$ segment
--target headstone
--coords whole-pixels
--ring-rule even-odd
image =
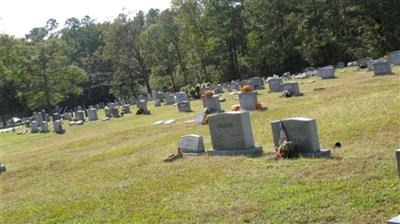
[[[204,153],[205,151],[203,139],[203,137],[199,135],[191,134],[190,135],[186,135],[181,137],[180,139],[179,146],[184,154],[187,153]]]
[[[327,79],[336,78],[335,75],[335,70],[331,67],[326,67],[318,69],[318,73],[322,80],[323,79]]]
[[[263,81],[260,77],[254,77],[249,79],[252,83],[254,86],[254,90],[262,89],[264,88]]]
[[[61,134],[65,132],[65,131],[62,126],[62,121],[60,120],[55,120],[57,121],[53,121],[53,124],[54,132],[56,132],[57,134]]]
[[[122,106],[123,108],[124,113],[130,113],[131,112],[130,109],[130,105],[129,104],[125,104]]]
[[[35,121],[36,121],[39,126],[40,126],[43,121],[43,117],[41,113],[39,112],[40,113],[34,112],[33,115]]]
[[[181,112],[191,112],[190,101],[182,101],[177,103],[178,111]]]
[[[295,83],[283,83],[281,86],[282,91],[287,90],[290,92],[291,96],[301,96],[304,94],[300,93],[299,87],[297,82],[293,82]]]
[[[155,107],[160,107],[161,105],[161,100],[160,99],[156,99],[155,102]]]
[[[341,69],[339,68],[344,68],[345,66],[344,62],[339,62],[336,66],[336,68]]]
[[[242,88],[247,85],[250,86],[254,91],[255,89],[255,83],[249,80],[242,80],[240,83],[240,88]]]
[[[390,75],[392,74],[392,70],[391,65],[389,62],[377,62],[373,64],[374,74],[377,75]]]
[[[151,95],[153,100],[158,99],[156,98],[157,96],[157,91],[156,90],[152,90]]]
[[[91,108],[89,109],[88,110],[88,117],[89,121],[93,121],[98,120],[98,116],[97,111],[95,108]]]
[[[41,125],[41,131],[42,133],[46,133],[49,132],[48,123],[47,121],[43,121]]]
[[[120,116],[120,114],[118,108],[119,107],[115,107],[111,108],[111,111],[112,117],[117,118],[121,117]]]
[[[158,100],[163,101],[165,98],[165,94],[162,92],[160,91],[156,93],[156,99],[160,99]]]
[[[105,113],[105,117],[107,118],[111,118],[112,117],[112,113],[110,108],[109,107],[105,107],[104,111]]]
[[[79,110],[75,112],[75,119],[78,121],[85,121],[84,114],[85,113],[81,110]]]
[[[221,107],[219,99],[219,96],[210,96],[208,97],[206,96],[202,98],[203,106],[203,107],[208,109],[211,112],[222,112]]]
[[[53,113],[52,118],[52,120],[61,120],[61,115],[58,113]]]
[[[212,88],[208,87],[204,87],[200,89],[200,94],[203,94],[209,91],[212,91]]]
[[[165,97],[165,103],[166,105],[170,105],[175,104],[175,98],[174,96],[170,94],[166,94]]]
[[[257,104],[257,93],[254,91],[246,93],[240,93],[239,96],[240,110],[243,111],[251,111],[256,110]]]
[[[392,64],[395,65],[400,65],[400,50],[392,52],[391,51],[389,59]]]
[[[220,94],[224,93],[223,88],[220,84],[215,86],[214,85],[213,92],[216,94]]]
[[[0,174],[4,172],[6,172],[6,166],[4,164],[0,163]]]
[[[148,114],[149,112],[147,108],[147,101],[145,100],[140,100],[137,102],[137,107],[141,110],[143,110],[141,111],[145,114]]]
[[[210,133],[212,142],[213,151],[208,152],[211,154],[217,155],[252,154],[257,154],[262,152],[262,147],[255,147],[252,130],[250,116],[249,112],[238,111],[240,112],[231,112],[221,113],[209,116],[208,120]]]
[[[37,121],[31,121],[30,124],[31,133],[35,133],[39,132],[39,129]]]
[[[268,82],[270,91],[268,92],[281,92],[282,90],[281,84],[283,83],[283,79],[281,78],[271,78],[273,79],[269,79]]]
[[[358,59],[357,61],[357,65],[361,68],[367,68],[367,64],[368,60],[372,60],[372,58],[370,57],[366,57],[364,58]]]
[[[302,156],[309,157],[321,157],[330,155],[330,151],[326,150],[321,150],[320,146],[316,120],[309,118],[290,118],[288,119],[280,120],[271,122],[273,137],[274,142],[275,146],[279,146],[279,141],[281,134],[280,125],[281,123],[283,128],[286,133],[288,140],[293,142],[295,147],[296,153]]]
[[[178,92],[176,93],[175,94],[175,99],[177,103],[184,101],[188,101],[188,97],[186,93],[184,92]]]
[[[202,113],[198,114],[195,118],[195,123],[199,124],[203,124],[203,122],[207,116],[206,113]]]
[[[399,149],[395,151],[397,163],[398,171],[400,177],[400,149]]]
[[[397,216],[387,221],[387,224],[400,224],[400,215]]]

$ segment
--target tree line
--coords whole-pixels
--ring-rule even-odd
[[[80,19],[71,17],[62,25],[52,18],[42,27],[33,28],[23,39],[0,33],[0,114],[3,121],[9,116],[16,113],[29,113],[40,108],[51,110],[57,105],[70,108],[80,105],[89,105],[116,99],[126,99],[144,93],[150,93],[152,89],[168,91],[176,91],[182,88],[188,89],[199,83],[209,82],[214,83],[246,78],[250,76],[270,76],[288,71],[299,72],[310,65],[315,67],[349,61],[366,56],[379,57],[390,51],[400,49],[400,1],[395,0],[199,0],[172,0],[170,8],[164,10],[150,9],[147,13],[140,11],[135,14],[120,13],[112,22],[97,22],[88,16]]]

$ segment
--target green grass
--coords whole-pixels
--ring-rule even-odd
[[[7,172],[0,176],[1,198],[0,223],[382,223],[400,212],[400,187],[393,150],[400,147],[400,67],[395,67],[396,76],[373,77],[371,72],[356,71],[352,68],[336,70],[337,79],[323,80],[315,77],[299,81],[304,97],[280,98],[278,93],[267,94],[267,90],[260,91],[259,100],[268,106],[268,111],[251,113],[252,125],[256,144],[264,147],[265,156],[253,158],[243,157],[190,157],[170,163],[163,163],[163,158],[175,151],[180,136],[191,133],[204,135],[206,148],[211,148],[208,126],[202,126],[182,122],[194,118],[196,113],[179,113],[174,106],[153,107],[153,101],[149,104],[152,115],[139,116],[132,114],[106,122],[88,122],[82,127],[66,127],[67,131],[64,135],[48,134],[33,134],[18,136],[13,133],[1,134],[1,161],[7,165]],[[270,121],[295,116],[316,117],[322,148],[330,149],[337,140],[343,144],[342,150],[333,151],[333,159],[319,159],[273,160],[273,146]],[[222,104],[225,111],[237,102],[232,95],[225,94],[226,102]],[[178,119],[175,125],[154,125],[155,120]],[[192,110],[201,112],[201,101],[192,101]],[[326,87],[324,91],[312,91],[320,87]],[[316,82],[307,83],[311,79]]]

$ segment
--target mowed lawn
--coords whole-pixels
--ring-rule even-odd
[[[65,126],[67,131],[63,136],[52,133],[20,135],[9,133],[1,134],[1,162],[6,164],[8,171],[0,176],[1,196],[1,223],[382,223],[400,213],[400,180],[397,173],[394,150],[400,147],[400,67],[394,67],[395,76],[374,77],[372,72],[360,71],[350,68],[336,70],[337,79],[325,80],[315,77],[298,81],[304,97],[280,98],[278,93],[268,93],[268,89],[260,91],[259,100],[269,107],[266,112],[251,112],[253,132],[256,144],[264,147],[264,156],[254,158],[242,156],[198,157],[189,157],[170,163],[164,163],[162,159],[175,151],[180,136],[193,133],[203,135],[207,149],[212,147],[208,127],[184,122],[193,119],[201,110],[201,100],[191,101],[193,113],[179,113],[175,106],[154,107],[154,102],[148,102],[152,115],[141,115],[129,114],[122,118],[103,121],[88,122],[81,126]],[[270,124],[273,120],[301,116],[317,118],[321,147],[330,150],[337,141],[344,147],[332,151],[333,156],[329,159],[318,159],[274,160],[272,153],[274,149]],[[226,100],[221,106],[228,111],[232,105],[238,103],[234,96],[224,93]],[[177,123],[173,125],[154,125],[155,120],[177,119]],[[319,91],[313,89],[322,87],[327,89]],[[99,112],[100,118],[104,116],[104,112]]]

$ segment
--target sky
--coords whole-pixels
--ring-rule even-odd
[[[33,27],[43,27],[48,19],[52,18],[56,19],[60,28],[68,18],[75,17],[80,19],[86,15],[88,15],[97,22],[110,21],[122,12],[127,13],[135,13],[141,10],[145,12],[151,8],[156,8],[162,10],[170,7],[170,0],[0,0],[0,33],[4,33],[18,37],[24,37]]]

